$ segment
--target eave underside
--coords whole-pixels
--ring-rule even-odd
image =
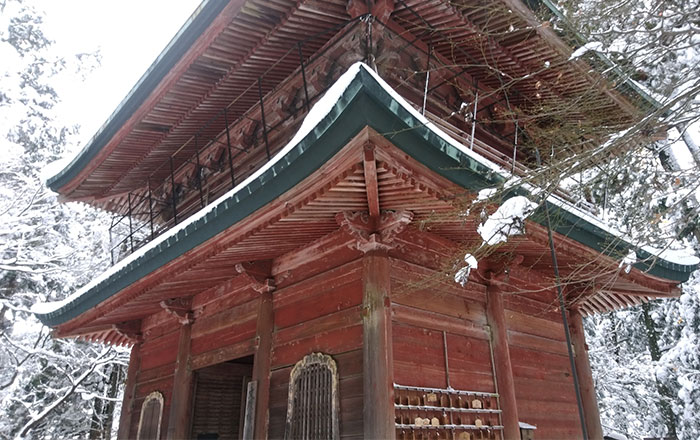
[[[481,241],[476,231],[480,216],[461,217],[458,212],[475,196],[424,167],[371,129],[366,128],[314,174],[274,201],[212,239],[166,264],[79,316],[57,327],[57,336],[77,336],[110,343],[129,344],[135,340],[123,329],[136,326],[144,318],[163,310],[162,302],[180,298],[187,300],[240,276],[235,265],[257,261],[270,262],[275,282],[282,282],[288,274],[284,262],[316,257],[339,243],[346,249],[354,240],[340,228],[335,216],[343,212],[398,211],[411,210],[414,218],[407,229],[397,236],[395,252],[399,252],[403,243],[421,243],[433,252],[437,249],[444,258],[428,263],[433,269],[447,273],[461,260],[465,250],[471,250]],[[634,269],[628,274],[618,267],[617,262],[561,235],[555,234],[558,262],[569,304],[587,314],[607,311],[643,302],[651,298],[677,295],[676,283],[648,275]],[[513,294],[538,295],[553,291],[555,283],[545,228],[535,223],[527,223],[527,235],[514,237],[506,244],[493,250],[480,262],[480,273],[499,270],[504,264],[511,266],[509,278],[499,280]],[[370,160],[366,152],[369,147],[373,153]]]
[[[146,189],[166,181],[170,171],[170,158],[176,171],[194,160],[195,152],[212,143],[222,145],[227,124],[233,132],[233,149],[247,152],[237,159],[241,168],[254,168],[264,162],[261,117],[257,112],[261,95],[266,97],[267,113],[300,97],[275,95],[279,84],[299,70],[298,41],[304,59],[308,61],[332,40],[354,25],[360,34],[366,31],[366,25],[348,14],[346,1],[291,0],[268,1],[231,1],[202,34],[173,69],[145,99],[143,103],[105,144],[94,159],[74,177],[57,188],[65,199],[86,201],[115,212],[127,213],[127,193],[134,191],[145,193]],[[509,106],[525,108],[552,102],[577,101],[585,95],[593,113],[614,115],[621,124],[632,109],[625,100],[605,87],[603,80],[587,72],[588,67],[576,62],[568,62],[566,50],[531,24],[531,18],[514,12],[505,4],[447,2],[443,0],[407,0],[395,2],[395,8],[386,21],[386,27],[425,51],[424,57],[414,57],[416,65],[392,67],[392,57],[381,53],[381,24],[375,24],[373,48],[378,70],[391,74],[394,85],[398,86],[402,76],[408,92],[421,91],[428,49],[432,51],[433,87],[455,87],[459,90],[450,105],[436,105],[431,108],[439,117],[449,115],[461,101],[470,99],[468,87],[451,78],[457,72],[485,90],[503,90],[504,78],[508,78]],[[325,63],[323,67],[324,81],[311,82],[311,98],[317,96],[346,66]],[[203,166],[218,167],[223,153],[220,148],[215,153],[196,158]],[[361,35],[347,51],[358,51],[356,59],[365,56]],[[494,103],[503,98],[495,92],[490,99]],[[583,113],[571,117],[586,118]],[[179,180],[185,181],[185,171]]]

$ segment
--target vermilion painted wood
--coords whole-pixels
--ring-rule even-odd
[[[395,439],[393,384],[393,358],[391,324],[391,283],[390,276],[391,264],[388,257],[385,253],[371,251],[363,257],[363,386],[364,403],[363,410],[364,437],[368,439]]]
[[[493,346],[495,375],[498,385],[499,399],[502,412],[503,436],[505,440],[516,440],[520,438],[519,421],[511,362],[511,354],[509,350],[507,332],[508,328],[505,320],[502,292],[494,286],[488,286],[486,313],[491,333],[491,338]]]
[[[371,145],[366,145],[365,148],[363,164],[364,168],[364,173],[367,198],[368,209],[370,217],[376,217],[380,215],[380,210],[379,191],[377,181],[377,170],[373,146]]]
[[[323,284],[319,284],[318,294],[311,295],[303,301],[299,301],[282,308],[277,309],[275,313],[275,323],[280,328],[284,328],[289,326],[321,317],[357,305],[361,303],[361,284],[358,280],[354,280],[346,284],[339,286],[333,286],[327,290]]]
[[[166,76],[161,82],[158,87],[149,97],[143,105],[133,114],[112,139],[108,146],[102,150],[95,159],[91,162],[91,166],[86,167],[70,182],[61,189],[61,193],[68,194],[72,191],[118,146],[121,141],[133,128],[156,104],[167,92],[197,57],[209,47],[217,36],[238,12],[245,1],[241,0],[230,1],[230,3],[198,39],[186,54]]]
[[[273,366],[278,367],[284,365],[291,365],[295,363],[308,353],[315,351],[331,354],[339,353],[355,349],[362,345],[362,326],[358,324],[347,327],[332,330],[284,345],[276,346],[273,350]]]
[[[270,382],[271,357],[272,343],[272,334],[274,327],[273,300],[273,291],[265,291],[260,294],[258,317],[257,315],[256,336],[257,344],[254,361],[252,380],[257,382],[257,392],[255,414],[254,437],[260,439],[267,438],[269,418]]]
[[[179,337],[179,341],[177,351],[177,361],[175,367],[174,381],[167,428],[167,438],[172,440],[185,438],[189,436],[193,385],[193,377],[191,365],[191,324],[184,324],[181,328]]]
[[[218,331],[214,332],[192,339],[192,346],[191,350],[193,355],[200,355],[228,345],[232,345],[245,340],[253,340],[256,335],[256,319],[254,317],[241,322],[234,320],[230,321],[230,325]]]
[[[134,416],[137,412],[134,406],[134,401],[136,390],[137,377],[139,373],[139,356],[140,344],[135,344],[131,349],[126,381],[124,387],[124,398],[123,398],[119,424],[118,439],[129,439],[129,427]]]
[[[593,439],[602,439],[603,435],[592,372],[589,361],[582,316],[578,310],[575,309],[570,311],[570,320],[571,334],[575,352],[575,362],[580,388],[583,405],[585,421],[588,434]]]

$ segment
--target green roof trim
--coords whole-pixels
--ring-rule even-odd
[[[108,119],[91,139],[75,157],[57,174],[47,179],[46,183],[49,188],[56,192],[73,179],[93,160],[131,116],[145,101],[193,44],[225,7],[229,0],[204,0],[178,32],[168,45],[140,79]]]
[[[35,313],[45,325],[55,326],[73,319],[116,294],[123,289],[236,224],[277,198],[311,175],[338,152],[366,126],[371,127],[403,151],[436,173],[465,188],[476,191],[504,183],[506,178],[440,136],[407,109],[362,65],[329,111],[306,136],[266,169],[261,175],[219,202],[200,218],[173,231],[171,235],[92,288],[50,313]],[[550,202],[550,213],[556,220],[555,230],[599,252],[614,256],[625,255],[632,246],[593,224]],[[657,258],[653,265],[643,261],[634,266],[655,276],[679,282],[686,281],[697,265],[681,265]],[[639,254],[642,259],[647,255]]]

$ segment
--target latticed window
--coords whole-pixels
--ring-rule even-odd
[[[286,438],[307,440],[322,439],[339,439],[338,412],[338,383],[336,362],[329,356],[318,352],[306,356],[293,367],[290,377],[287,417]]]
[[[142,440],[155,440],[160,439],[160,432],[163,407],[163,394],[155,390],[146,397],[142,405],[137,435],[137,439]]]

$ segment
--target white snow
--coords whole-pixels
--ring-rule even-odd
[[[590,51],[596,51],[600,52],[603,48],[603,44],[600,42],[590,42],[580,47],[572,53],[568,60],[573,60],[578,58],[582,56],[586,53]]]
[[[40,174],[40,178],[42,182],[46,182],[50,178],[55,176],[69,164],[70,159],[68,156],[49,163],[41,169]]]
[[[475,257],[471,254],[467,253],[464,258],[466,265],[457,271],[454,278],[456,283],[459,283],[463,287],[467,284],[470,273],[472,269],[478,269],[478,262]]]
[[[498,188],[486,188],[481,190],[480,190],[478,194],[476,200],[475,198],[474,203],[479,202],[486,200],[490,198],[498,192]]]
[[[130,264],[195,222],[199,220],[250,183],[257,179],[287,154],[328,114],[347,87],[359,72],[361,65],[371,72],[363,63],[355,63],[331,86],[325,94],[310,110],[296,134],[272,159],[250,176],[235,187],[201,210],[119,262],[68,297],[60,301],[45,303],[37,303],[32,306],[31,311],[36,314],[46,314],[51,313],[74,301]]]
[[[123,269],[191,224],[199,220],[250,183],[258,178],[278,162],[302,140],[328,113],[351,82],[362,68],[375,79],[384,90],[401,106],[433,133],[473,160],[507,179],[519,180],[509,172],[458,142],[426,118],[392,88],[374,71],[363,63],[357,62],[350,67],[312,108],[294,137],[268,162],[245,180],[194,215],[149,243],[118,263],[67,298],[58,302],[34,304],[32,312],[38,314],[48,314],[75,300]],[[505,240],[509,234],[517,233],[519,223],[536,208],[536,204],[521,195],[507,200],[491,218],[481,227],[479,232],[487,244],[494,244]],[[623,235],[613,230],[591,215],[572,206],[554,195],[549,195],[548,201],[618,237]],[[671,262],[684,265],[697,264],[700,260],[694,256],[684,255],[666,250],[661,251],[645,247],[648,252]],[[540,190],[529,185],[522,186],[534,195]]]
[[[619,433],[611,432],[607,432],[609,433],[605,434],[605,437],[608,438],[615,440],[628,440],[628,438],[624,435]]]
[[[637,261],[638,260],[637,255],[635,251],[631,249],[625,257],[620,262],[618,267],[621,268],[625,267],[624,268],[625,273],[629,273],[631,269],[632,265],[634,265]]]
[[[528,423],[523,422],[519,422],[519,428],[521,429],[525,429],[536,430],[537,428],[536,426]]]
[[[525,219],[539,206],[524,196],[516,196],[507,200],[499,207],[495,213],[489,216],[485,223],[479,226],[477,230],[484,241],[487,245],[494,245],[502,242],[506,242],[509,236],[523,234]]]

